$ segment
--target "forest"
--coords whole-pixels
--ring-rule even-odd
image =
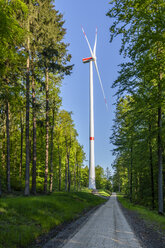
[[[31,247],[50,240],[57,230],[76,220],[99,207],[100,216],[96,225],[97,229],[92,228],[94,221],[86,232],[93,230],[98,233],[98,239],[104,238],[101,244],[116,245],[126,244],[125,240],[132,243],[132,239],[125,233],[132,234],[136,228],[126,232],[125,225],[120,229],[120,224],[124,217],[121,213],[126,205],[124,212],[133,220],[133,225],[138,225],[138,230],[144,240],[150,232],[164,229],[165,191],[165,28],[165,0],[112,0],[108,3],[105,15],[109,29],[107,39],[109,46],[117,40],[121,41],[120,54],[123,58],[123,63],[119,65],[116,80],[108,85],[110,89],[113,88],[115,93],[115,114],[108,140],[113,146],[113,154],[115,158],[112,164],[113,174],[108,167],[104,170],[101,165],[95,165],[96,183],[97,190],[87,189],[89,185],[89,170],[83,145],[79,141],[74,119],[73,112],[63,109],[62,88],[65,78],[72,76],[74,66],[66,37],[65,18],[56,7],[56,0],[0,0],[0,223],[0,247]],[[113,59],[109,53],[109,67],[113,64]],[[116,237],[110,237],[109,229]],[[88,240],[87,235],[82,235],[84,239]],[[147,214],[138,212],[138,208]],[[119,236],[122,232],[126,238]],[[117,198],[115,192],[111,197],[112,191],[117,192]],[[95,235],[89,235],[94,237],[94,244],[96,240]],[[108,83],[109,76],[105,74]],[[146,219],[146,225],[141,225]],[[114,116],[109,110],[109,115]]]
[[[11,0],[13,1],[0,0],[0,48],[1,52],[0,57],[0,195],[13,192],[22,192],[26,196],[38,193],[49,193],[55,191],[77,191],[84,187],[88,187],[88,167],[84,166],[85,154],[82,146],[78,140],[78,134],[72,117],[72,113],[61,108],[62,104],[62,99],[60,95],[62,83],[65,76],[69,76],[72,72],[71,55],[68,50],[69,44],[64,42],[66,31],[64,24],[63,15],[57,11],[54,1],[50,0]],[[97,187],[111,188],[110,179],[106,177],[104,170],[101,166],[96,166],[97,183]]]
[[[60,95],[61,88],[64,77],[71,75],[73,67],[69,50],[69,44],[64,42],[65,32],[63,15],[56,8],[53,0],[16,0],[10,1],[0,0],[0,53],[0,153],[0,196],[3,192],[20,191],[26,196],[40,192],[48,193],[57,190],[74,191],[88,186],[88,167],[84,166],[85,156],[83,146],[79,144],[77,131],[75,127],[71,112],[62,109],[62,99]],[[159,213],[163,215],[165,198],[165,142],[164,131],[165,91],[165,4],[163,0],[140,0],[136,1],[118,0],[111,0],[107,15],[112,21],[110,28],[110,42],[115,42],[116,37],[121,37],[121,46],[120,53],[124,56],[124,62],[119,66],[118,76],[112,87],[116,89],[116,111],[110,141],[115,147],[113,151],[116,158],[113,164],[114,171],[113,180],[113,190],[122,192],[127,195],[131,202],[141,204],[153,209],[157,209]],[[111,189],[111,180],[109,169],[105,172],[99,164],[96,168],[96,186]]]
[[[111,43],[117,36],[121,37],[121,48],[120,53],[125,57],[125,62],[120,65],[118,76],[112,87],[116,89],[116,111],[113,126],[113,133],[110,140],[115,147],[113,151],[116,156],[113,166],[115,171],[113,180],[114,182],[114,190],[123,192],[129,198],[131,202],[147,206],[147,207],[158,210],[158,214],[163,214],[165,198],[164,194],[165,190],[165,126],[164,128],[165,120],[165,33],[165,4],[164,0],[148,0],[142,1],[112,0],[110,9],[106,15],[114,22],[110,27],[111,39]]]

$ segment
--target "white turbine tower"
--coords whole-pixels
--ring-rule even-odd
[[[97,73],[102,91],[104,99],[106,105],[107,107],[107,102],[106,100],[104,91],[97,64],[96,59],[96,54],[97,36],[97,27],[96,30],[95,41],[93,51],[92,50],[90,44],[86,35],[83,28],[82,29],[86,40],[91,54],[91,57],[85,58],[83,58],[83,63],[89,63],[90,67],[90,134],[89,141],[90,139],[89,158],[89,189],[93,189],[94,190],[96,189],[95,178],[95,170],[94,145],[94,110],[93,91],[93,66],[92,62],[94,62]]]

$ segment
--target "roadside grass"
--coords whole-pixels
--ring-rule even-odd
[[[130,203],[128,199],[124,198],[124,195],[120,194],[117,194],[117,197],[119,201],[125,208],[135,211],[139,213],[141,217],[142,218],[148,221],[149,223],[154,225],[155,229],[160,228],[164,231],[165,231],[165,216],[162,216],[158,214],[156,210],[149,210],[148,208],[138,205],[136,205],[132,203]]]
[[[91,193],[92,191],[92,189],[88,189],[87,187],[82,187],[81,190],[81,192]]]
[[[97,196],[92,195],[91,193],[81,192],[71,193],[57,192],[50,195],[36,196],[25,197],[21,196],[0,198],[0,248],[10,248],[27,247],[39,236],[47,233],[53,228],[67,221],[70,221],[78,217],[82,212],[86,211],[95,206],[105,202],[105,200]]]
[[[98,189],[99,194],[103,196],[108,197],[111,195],[111,192],[107,190],[103,189]]]
[[[111,193],[109,190],[103,189],[97,189],[98,193],[102,196],[108,197],[112,194]],[[92,193],[93,190],[91,189],[89,189],[85,187],[84,186],[81,190],[81,192]]]

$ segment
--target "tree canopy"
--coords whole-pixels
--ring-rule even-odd
[[[165,170],[163,165],[164,151],[164,114],[165,74],[165,44],[164,40],[165,36],[164,15],[165,4],[163,0],[147,0],[143,1],[121,0],[118,1],[114,0],[110,2],[111,8],[106,15],[113,19],[113,23],[110,28],[111,36],[111,43],[119,34],[122,40],[122,45],[120,51],[127,59],[127,62],[120,65],[119,75],[113,85],[117,90],[118,99],[116,105],[116,114],[111,141],[116,147],[114,150],[117,156],[113,166],[116,171],[114,178],[120,189],[124,191],[129,196],[131,201],[142,202],[142,204],[151,205],[153,208],[158,207],[158,212],[163,215],[163,204],[164,200],[163,195],[163,177]]]

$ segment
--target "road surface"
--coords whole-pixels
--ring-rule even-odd
[[[64,245],[59,247],[68,248],[131,248],[129,247],[136,248],[142,248],[125,218],[118,204],[115,193],[113,193],[109,200],[96,211],[92,215],[89,219],[73,237],[67,241]],[[53,248],[53,242],[46,246]]]

